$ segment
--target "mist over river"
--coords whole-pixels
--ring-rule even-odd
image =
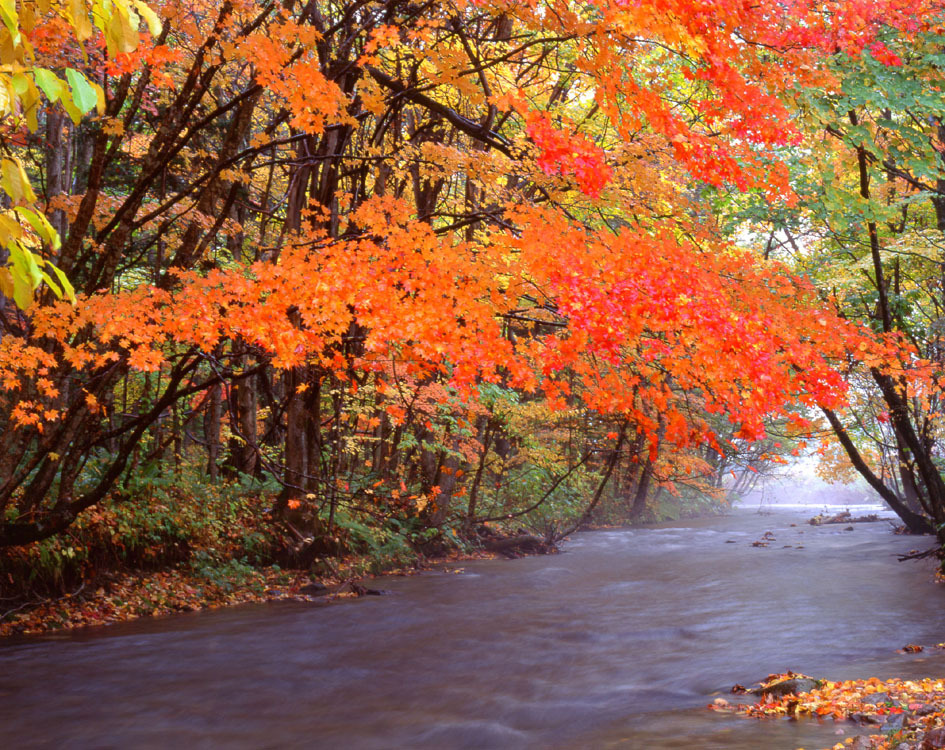
[[[453,564],[419,576],[382,579],[370,584],[391,594],[326,604],[259,605],[145,621],[60,635],[9,640],[0,645],[0,748],[753,748],[827,747],[858,730],[853,724],[750,720],[709,712],[704,706],[738,682],[747,684],[786,669],[832,678],[943,675],[945,657],[937,649],[906,656],[895,651],[909,642],[930,645],[945,640],[945,589],[932,581],[932,561],[898,563],[895,555],[931,545],[931,538],[893,536],[889,522],[813,527],[805,522],[818,508],[749,503],[728,516],[637,529],[577,533],[559,555]],[[775,537],[766,548],[751,546],[767,532]]]

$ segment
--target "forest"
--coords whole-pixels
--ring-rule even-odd
[[[936,0],[658,0],[453,0],[225,0],[3,0],[0,4],[0,188],[0,594],[18,610],[32,598],[102,592],[85,612],[42,615],[55,626],[171,611],[358,577],[441,555],[548,551],[579,528],[668,519],[725,507],[798,455],[814,451],[832,482],[859,476],[896,512],[906,530],[945,542],[945,422],[945,6]],[[12,633],[38,623],[12,611],[3,614]]]

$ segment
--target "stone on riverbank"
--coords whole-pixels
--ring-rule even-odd
[[[751,691],[752,694],[768,697],[780,698],[787,695],[798,695],[802,693],[806,693],[820,686],[821,681],[801,675],[798,675],[772,683],[764,684]]]

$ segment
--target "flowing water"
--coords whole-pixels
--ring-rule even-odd
[[[704,707],[736,682],[748,683],[785,669],[834,678],[943,675],[945,658],[938,649],[907,656],[895,652],[907,643],[934,644],[945,640],[945,588],[932,582],[930,562],[897,563],[895,555],[932,540],[894,536],[887,522],[813,527],[804,522],[816,509],[774,509],[770,516],[742,510],[730,516],[643,529],[590,532],[576,535],[560,555],[467,563],[409,578],[386,578],[372,584],[389,590],[391,595],[325,604],[258,605],[0,643],[0,748],[641,748],[812,748],[829,746],[856,730],[852,724],[810,721],[759,721],[712,713]],[[776,538],[766,547],[750,546],[768,530]]]

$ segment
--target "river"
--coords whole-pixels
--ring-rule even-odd
[[[391,595],[330,603],[254,605],[0,643],[0,748],[626,748],[785,749],[826,747],[857,731],[851,723],[776,720],[763,722],[709,712],[704,706],[737,682],[748,683],[785,669],[834,678],[943,675],[945,655],[936,649],[908,656],[895,652],[907,643],[934,644],[945,640],[945,588],[933,582],[930,561],[898,563],[895,555],[932,541],[892,535],[886,522],[812,527],[805,522],[817,509],[771,508],[769,515],[746,509],[727,516],[642,528],[576,534],[559,555],[464,563],[417,576],[377,580]],[[751,546],[767,532],[775,539],[766,547]]]

